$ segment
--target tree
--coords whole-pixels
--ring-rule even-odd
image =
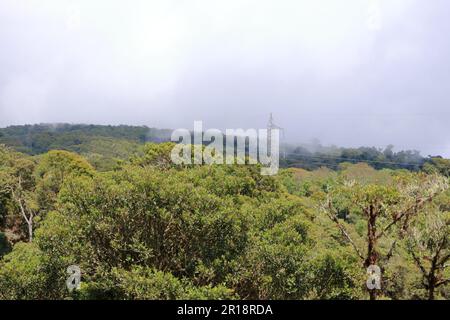
[[[56,269],[54,265],[43,252],[39,249],[35,243],[26,243],[20,242],[15,245],[13,251],[6,255],[0,262],[0,300],[5,299],[52,299],[64,297],[65,288],[63,284],[65,279],[64,269],[60,269],[61,273],[55,274],[52,270]]]
[[[311,284],[320,285],[319,294],[323,297],[351,298],[354,287],[346,268],[336,257],[325,259],[311,257],[317,241],[309,237],[313,216],[299,198],[284,193],[273,178],[261,176],[257,167],[201,166],[183,170],[171,169],[160,170],[150,166],[124,166],[120,171],[98,174],[92,177],[69,177],[59,194],[57,209],[46,216],[36,233],[36,243],[43,253],[50,256],[56,265],[78,264],[82,270],[86,297],[108,298],[229,297],[287,299],[309,297],[314,290]],[[313,265],[338,275],[337,280],[329,283],[319,281],[320,273],[311,272]]]
[[[355,181],[344,181],[330,188],[326,202],[322,204],[322,209],[335,224],[354,249],[356,253],[360,258],[365,268],[376,265],[380,262],[380,251],[377,244],[381,239],[386,238],[395,226],[399,227],[399,231],[401,234],[407,231],[411,218],[417,215],[427,203],[433,200],[435,196],[447,188],[446,180],[441,177],[434,175],[429,176],[422,174],[410,174],[397,177],[396,184],[391,186],[371,184],[362,184]],[[339,212],[343,210],[352,211],[364,218],[366,222],[366,236],[364,240],[366,251],[364,252],[354,240],[339,217]],[[392,256],[398,237],[394,237],[391,247],[385,254],[384,259],[388,259]],[[370,300],[375,300],[377,295],[376,288],[369,291]]]
[[[53,150],[40,157],[39,162],[35,170],[34,175],[36,178],[36,195],[40,211],[47,212],[54,209],[54,204],[57,198],[57,196],[64,182],[71,176],[87,176],[91,177],[95,172],[93,168],[84,158],[77,154],[67,151]]]
[[[221,198],[203,187],[192,183],[188,174],[174,170],[163,172],[151,167],[139,167],[131,166],[119,171],[88,177],[70,177],[60,192],[58,211],[50,213],[43,222],[38,234],[37,242],[44,252],[50,252],[68,261],[79,264],[86,273],[87,279],[93,279],[100,274],[109,274],[113,267],[128,269],[137,265],[154,268],[170,273],[179,278],[188,277],[193,279],[195,285],[220,284],[224,279],[228,263],[241,253],[245,245],[245,226],[247,222],[230,198]],[[211,278],[201,277],[200,268],[214,270],[214,274]]]
[[[38,212],[35,190],[36,183],[33,173],[36,165],[35,161],[31,158],[12,151],[4,146],[0,146],[0,197],[3,203],[3,208],[9,207],[8,209],[15,213],[19,212],[19,215],[27,225],[28,240],[31,242],[33,238],[33,230],[34,220]],[[9,202],[10,205],[4,205]]]
[[[450,177],[450,159],[445,159],[441,157],[434,157],[430,159],[424,165],[423,170],[428,173],[437,173],[447,177]]]
[[[157,144],[155,143],[148,143],[143,146],[143,156],[135,157],[131,160],[134,164],[142,166],[146,166],[150,165],[158,168],[163,170],[176,167],[176,165],[172,162],[171,157],[171,152],[175,144],[170,142]]]
[[[450,283],[450,274],[447,269],[450,265],[450,211],[441,211],[438,205],[434,204],[427,207],[426,214],[415,219],[413,227],[409,230],[408,234],[407,249],[422,274],[422,284],[427,291],[429,300],[435,299],[435,290]]]
[[[91,282],[83,286],[78,296],[82,299],[86,299],[105,298],[106,293],[109,298],[116,299],[151,300],[167,300],[184,299],[191,300],[214,299],[216,300],[236,298],[232,290],[222,285],[214,286],[209,285],[205,286],[196,286],[188,278],[180,279],[168,272],[164,272],[148,267],[136,266],[129,270],[114,268],[111,273],[107,278],[103,278],[100,282]]]
[[[14,162],[14,167],[10,168],[9,173],[5,173],[3,184],[3,190],[10,194],[13,203],[20,213],[27,226],[28,236],[29,243],[33,240],[34,220],[38,212],[35,190],[35,181],[33,176],[33,172],[35,165],[34,161],[24,158],[19,158]]]

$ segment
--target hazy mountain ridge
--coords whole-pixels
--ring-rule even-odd
[[[143,126],[117,125],[119,126],[106,125],[72,124],[54,124],[16,125],[0,129],[0,143],[12,147],[17,151],[32,155],[42,154],[55,149],[72,151],[83,155],[100,170],[103,165],[107,170],[119,159],[127,159],[131,154],[138,153],[141,145],[147,142],[163,142],[170,141],[171,129],[160,129]],[[333,146],[322,146],[319,142],[313,145],[302,144],[282,146],[280,163],[284,167],[298,167],[308,169],[316,169],[323,166],[335,169],[342,163],[347,162],[354,163],[365,162],[377,169],[387,168],[398,169],[419,170],[431,157],[423,157],[417,150],[393,151],[393,146],[389,146],[384,149],[369,147],[349,148]]]

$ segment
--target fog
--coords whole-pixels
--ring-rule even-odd
[[[0,127],[16,124],[65,122],[77,123],[146,125],[161,128],[192,128],[194,120],[203,120],[205,128],[263,128],[271,111],[278,125],[285,128],[286,141],[305,142],[317,137],[323,144],[384,147],[391,143],[398,149],[418,149],[424,154],[450,156],[450,36],[449,2],[444,0],[318,0],[239,0],[79,1],[57,0],[2,0],[0,4]]]

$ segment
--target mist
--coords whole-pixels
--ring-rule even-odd
[[[384,147],[392,143],[398,149],[417,149],[423,154],[450,156],[450,39],[448,35],[450,2],[442,0],[427,1],[411,0],[326,0],[316,1],[286,0],[282,1],[254,0],[133,1],[3,0],[0,5],[0,127],[18,124],[67,122],[73,123],[147,125],[151,127],[192,129],[194,120],[202,120],[205,128],[264,128],[271,111],[278,125],[285,129],[286,140],[290,142],[306,142],[316,138],[326,145]]]

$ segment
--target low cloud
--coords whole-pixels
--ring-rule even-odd
[[[448,90],[450,83],[450,38],[445,34],[450,27],[446,14],[450,8],[448,1],[440,0],[429,2],[414,0],[351,0],[344,3],[336,0],[308,1],[231,0],[227,1],[196,0],[192,1],[87,1],[51,0],[45,1],[3,0],[0,11],[0,126],[29,123],[56,122],[115,124],[144,124],[156,127],[191,127],[194,120],[203,120],[207,127],[227,128],[265,126],[269,112],[273,112],[276,120],[286,131],[286,138],[291,141],[307,141],[317,137],[322,143],[349,146],[385,146],[392,143],[398,148],[418,149],[424,154],[439,154],[450,156],[450,118]]]

